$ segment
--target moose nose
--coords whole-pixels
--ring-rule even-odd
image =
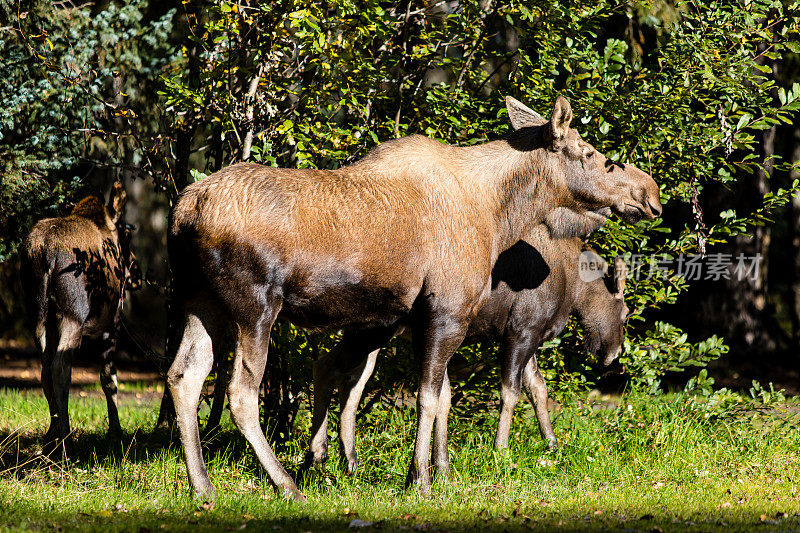
[[[662,207],[658,198],[648,198],[647,202],[650,210],[654,218],[660,217],[662,212]]]

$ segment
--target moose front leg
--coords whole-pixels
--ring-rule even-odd
[[[449,376],[445,370],[434,426],[434,439],[432,460],[437,473],[441,477],[445,480],[449,480],[450,472],[447,429],[448,423],[447,419],[451,405],[451,390]]]
[[[216,378],[215,382],[211,409],[203,432],[204,436],[208,436],[220,427],[221,420],[224,408],[226,392],[229,378],[228,374],[227,345],[225,350],[216,350],[215,357]]]

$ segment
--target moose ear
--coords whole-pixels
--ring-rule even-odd
[[[543,117],[511,96],[507,96],[505,99],[507,109],[512,126],[515,131],[527,127],[538,126],[546,122]]]
[[[614,297],[618,299],[624,299],[624,292],[628,271],[628,267],[623,257],[621,256],[617,256],[614,261],[613,271],[613,275]]]
[[[115,181],[112,187],[109,200],[109,210],[111,213],[112,222],[116,225],[121,219],[127,199],[127,194],[121,181]]]
[[[568,100],[562,96],[558,96],[554,104],[553,110],[550,119],[550,127],[553,140],[558,141],[566,137],[573,117],[571,106]]]

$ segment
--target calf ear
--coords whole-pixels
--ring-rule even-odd
[[[550,128],[553,141],[559,141],[566,137],[573,117],[571,106],[567,99],[559,95],[554,104],[550,119]]]
[[[127,199],[127,194],[121,181],[115,181],[112,187],[109,200],[109,209],[113,223],[116,225],[118,223],[122,216]]]
[[[540,126],[547,121],[540,115],[509,95],[505,99],[507,109],[512,126],[515,131],[526,127]]]
[[[614,297],[618,299],[623,299],[625,286],[628,272],[628,268],[626,263],[622,256],[617,256],[614,261],[613,271],[614,293]]]

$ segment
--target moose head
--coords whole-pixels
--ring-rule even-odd
[[[535,154],[535,165],[549,181],[546,186],[550,194],[556,195],[555,204],[559,206],[547,215],[545,221],[554,237],[584,236],[603,225],[613,210],[620,214],[629,224],[644,219],[656,219],[662,212],[659,189],[651,176],[632,165],[615,162],[606,157],[581,138],[577,131],[570,127],[573,116],[572,108],[566,98],[560,96],[556,99],[549,121],[512,97],[506,97],[506,105],[514,132],[508,137],[512,145]]]

